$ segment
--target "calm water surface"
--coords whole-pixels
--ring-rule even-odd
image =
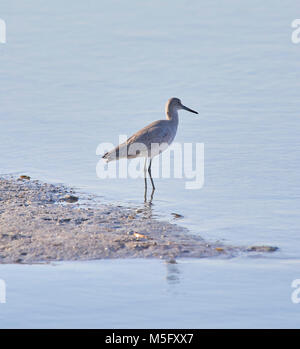
[[[0,16],[7,23],[7,44],[0,44],[0,141],[0,173],[24,173],[41,180],[64,183],[101,196],[103,201],[136,206],[143,206],[143,180],[123,179],[100,180],[96,175],[96,165],[100,157],[96,155],[96,148],[100,142],[117,143],[119,134],[130,135],[153,120],[164,118],[164,103],[172,96],[180,97],[183,103],[199,112],[198,116],[181,111],[177,142],[203,142],[205,146],[205,184],[201,190],[186,190],[183,179],[157,179],[153,213],[165,219],[170,219],[173,211],[185,216],[179,223],[206,238],[236,244],[268,244],[280,247],[277,258],[299,258],[300,234],[300,191],[299,187],[300,127],[300,46],[291,42],[291,22],[300,15],[298,1],[238,1],[155,1],[147,2],[97,1],[77,2],[56,0],[42,4],[36,0],[21,2],[2,0]]]
[[[292,280],[299,274],[300,260],[243,259],[237,258],[232,260],[198,259],[180,260],[178,264],[165,264],[157,260],[113,260],[67,263],[58,263],[47,265],[5,265],[1,267],[1,277],[7,281],[7,295],[5,304],[0,304],[0,328],[10,328],[14,327],[25,328],[299,328],[299,304],[292,303],[291,296],[295,289],[291,287]]]

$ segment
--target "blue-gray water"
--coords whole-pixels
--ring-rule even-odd
[[[7,44],[0,44],[0,141],[0,173],[24,173],[38,179],[74,185],[85,191],[101,195],[105,201],[140,206],[143,202],[143,180],[101,180],[96,177],[96,165],[100,157],[95,155],[98,144],[102,142],[117,143],[119,134],[130,135],[153,120],[164,118],[164,103],[172,96],[180,97],[184,104],[199,111],[199,117],[181,111],[177,142],[203,142],[205,146],[205,184],[201,190],[186,190],[182,179],[157,179],[153,210],[158,216],[169,219],[173,211],[185,215],[180,223],[207,239],[221,240],[235,244],[268,244],[280,247],[277,258],[299,258],[300,195],[299,182],[300,58],[300,45],[291,42],[291,22],[299,16],[299,1],[206,1],[123,1],[47,2],[34,1],[19,2],[2,0],[0,16],[7,23]]]
[[[299,328],[299,319],[300,303],[294,304],[291,298],[296,289],[291,287],[292,280],[299,275],[299,260],[251,260],[237,258],[229,261],[197,259],[182,260],[177,264],[165,264],[156,260],[123,260],[56,263],[52,265],[6,265],[1,268],[1,277],[5,279],[7,284],[6,304],[0,304],[0,327],[7,328],[17,327],[24,328],[179,328]]]

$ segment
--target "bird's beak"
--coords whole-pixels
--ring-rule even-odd
[[[193,113],[198,114],[198,112],[191,109],[183,105],[181,105],[182,109]]]

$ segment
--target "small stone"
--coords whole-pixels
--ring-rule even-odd
[[[167,262],[165,263],[170,264],[177,264],[176,260],[174,259],[176,258],[171,258],[165,261]]]
[[[65,219],[61,219],[60,218],[59,223],[63,224],[61,223],[68,223],[72,220],[69,218],[63,218]]]
[[[261,246],[252,246],[247,249],[247,251],[254,252],[273,252],[279,249],[277,248],[279,247],[273,246],[267,246],[263,245]]]
[[[31,178],[31,177],[26,175],[22,175],[18,178],[21,180],[30,180]]]
[[[176,219],[183,218],[184,216],[180,214],[176,213],[171,213],[174,217]]]
[[[74,203],[78,201],[79,199],[78,197],[71,195],[66,195],[65,197],[60,199],[60,201],[64,201],[68,203]]]
[[[136,233],[133,233],[133,234],[137,239],[141,239],[142,238],[147,239],[147,236],[139,233],[134,232]]]

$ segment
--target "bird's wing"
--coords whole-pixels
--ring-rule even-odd
[[[151,143],[156,143],[160,144],[165,142],[168,143],[171,137],[171,130],[167,123],[167,120],[158,120],[145,127],[130,137],[126,142],[127,146],[128,145],[135,143],[142,143],[146,145],[147,146],[151,146]]]
[[[166,120],[158,120],[146,126],[127,139],[127,141],[119,145],[114,149],[103,156],[103,158],[109,161],[114,160],[125,157],[134,158],[141,155],[139,151],[135,151],[135,145],[139,149],[138,145],[142,143],[145,147],[143,147],[146,151],[146,148],[149,150],[151,149],[151,144],[155,143],[156,144],[168,143],[172,138],[172,132]]]

